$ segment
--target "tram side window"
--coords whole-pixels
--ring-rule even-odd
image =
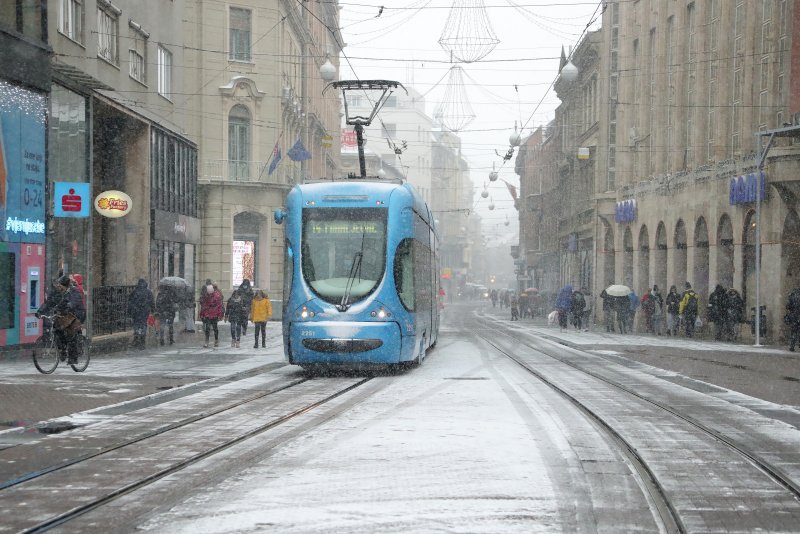
[[[432,306],[431,269],[431,250],[418,240],[415,244],[414,258],[415,294],[416,292],[415,302],[417,311],[430,311]]]
[[[410,311],[415,310],[414,287],[414,271],[412,239],[404,239],[398,246],[395,256],[394,265],[393,269],[396,288],[401,301],[405,308]]]

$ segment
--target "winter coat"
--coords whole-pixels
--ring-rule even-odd
[[[666,298],[667,313],[677,314],[680,313],[680,305],[681,299],[676,292],[669,292]]]
[[[741,297],[737,291],[733,289],[728,290],[727,301],[728,304],[727,309],[729,323],[736,324],[744,322],[744,303]]]
[[[272,309],[270,299],[256,296],[251,303],[250,318],[253,322],[264,322],[268,321],[272,314]]]
[[[688,289],[684,294],[679,306],[679,313],[682,315],[686,315],[687,320],[693,320],[697,315],[699,311],[699,300],[697,303],[696,311],[692,312],[687,309],[688,303],[691,298],[697,299],[697,295],[693,289]]]
[[[139,279],[136,287],[128,297],[127,312],[134,322],[140,324],[145,322],[150,314],[155,309],[154,298],[152,292],[148,287],[147,282],[143,279]]]
[[[52,314],[63,315],[72,314],[81,322],[85,321],[86,315],[86,311],[83,305],[83,300],[81,295],[75,286],[60,290],[55,290],[50,294],[45,302],[38,310],[37,314]]]
[[[162,287],[159,288],[155,303],[156,312],[160,318],[167,319],[174,318],[175,313],[178,306],[178,298],[173,287]]]
[[[789,324],[795,327],[800,326],[800,288],[796,288],[791,292],[787,301],[786,309],[789,320]]]
[[[252,302],[254,298],[254,292],[251,285],[250,281],[246,278],[241,284],[237,290],[241,297],[246,314],[249,314]]]
[[[205,292],[205,286],[200,297],[200,319],[214,319],[219,320],[224,317],[224,311],[222,293],[215,287],[214,291],[210,294],[206,291]]]
[[[662,314],[664,305],[663,299],[660,293],[656,292],[651,292],[650,294],[649,301],[652,308],[652,316],[659,316]]]
[[[226,306],[224,316],[226,320],[232,323],[243,323],[248,320],[249,310],[245,307],[243,295],[236,289],[229,299]]]
[[[633,314],[639,306],[640,302],[640,298],[632,291],[628,296],[629,302],[630,308],[629,306],[629,311]]]
[[[714,322],[720,322],[726,320],[728,317],[727,308],[728,310],[728,301],[727,292],[719,283],[709,297],[709,307],[708,320]]]
[[[583,295],[580,291],[575,291],[572,296],[571,311],[573,314],[578,315],[582,314],[586,305],[586,301]]]
[[[608,312],[613,311],[614,307],[613,304],[614,298],[608,294],[604,289],[599,296],[603,302],[602,308],[604,312]]]
[[[569,311],[572,306],[573,292],[573,288],[571,284],[567,284],[560,290],[556,298],[555,307],[560,310],[565,311]]]

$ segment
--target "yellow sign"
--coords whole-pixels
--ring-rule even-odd
[[[132,208],[132,198],[122,191],[110,190],[101,193],[94,199],[94,207],[98,213],[106,217],[113,218],[117,218],[125,216]]]
[[[322,137],[322,141],[321,144],[323,148],[330,148],[332,145],[333,138],[330,134],[326,134]]]

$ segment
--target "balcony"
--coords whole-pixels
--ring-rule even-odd
[[[202,170],[198,181],[207,183],[215,182],[259,183],[288,184],[286,173],[281,164],[270,176],[268,172],[267,163],[259,161],[213,160],[205,160],[202,165]]]

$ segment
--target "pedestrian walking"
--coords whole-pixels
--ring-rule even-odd
[[[511,321],[515,321],[519,319],[519,302],[516,295],[512,295],[510,299]]]
[[[600,297],[603,303],[602,307],[604,315],[605,324],[607,333],[615,333],[614,324],[614,317],[615,313],[614,304],[614,297],[608,294],[605,289],[601,292]]]
[[[239,348],[242,331],[242,324],[247,322],[249,313],[244,303],[244,298],[242,292],[237,288],[228,300],[225,310],[225,320],[229,321],[231,332],[231,347]]]
[[[593,299],[591,293],[585,286],[581,291],[583,295],[584,299],[584,305],[582,317],[584,331],[589,331],[590,327],[590,322],[592,313],[593,305]]]
[[[629,297],[625,296],[613,296],[613,306],[616,313],[617,325],[620,333],[625,334],[628,332],[630,305]]]
[[[714,323],[714,340],[721,341],[728,329],[727,324],[729,319],[728,312],[728,299],[727,292],[721,284],[717,284],[714,290],[709,296],[708,305],[708,320]]]
[[[571,284],[566,284],[559,292],[556,299],[555,306],[558,313],[558,317],[560,329],[562,332],[568,328],[568,313],[572,310],[573,287]]]
[[[254,297],[254,292],[250,280],[245,278],[238,288],[242,297],[243,304],[245,312],[245,319],[242,324],[242,336],[246,335],[248,324],[247,317],[249,317],[252,301]]]
[[[155,304],[156,314],[159,320],[159,343],[161,346],[165,345],[165,329],[168,329],[169,334],[168,339],[170,345],[174,344],[174,329],[173,324],[176,312],[178,308],[178,298],[175,292],[175,288],[171,286],[165,286],[163,285],[158,288],[158,293]]]
[[[729,288],[727,292],[727,297],[728,307],[727,311],[728,315],[726,340],[730,342],[738,341],[740,332],[741,325],[744,321],[744,302],[737,290],[733,288]]]
[[[250,318],[254,324],[255,337],[254,348],[258,348],[259,331],[261,334],[261,347],[265,349],[266,324],[272,314],[271,302],[263,290],[257,290],[251,303]]]
[[[575,290],[572,295],[571,309],[573,326],[579,331],[583,329],[583,321],[584,309],[586,305],[586,301],[582,292],[578,290]]]
[[[184,327],[183,332],[195,334],[195,310],[194,289],[190,287],[180,289],[179,318]]]
[[[133,339],[131,343],[131,347],[138,350],[144,350],[145,346],[147,330],[147,321],[149,316],[155,309],[155,304],[152,292],[148,287],[146,279],[140,278],[136,286],[128,298],[127,307],[128,316],[131,317],[133,325]]]
[[[649,301],[651,302],[652,309],[651,318],[652,332],[659,336],[661,335],[661,326],[664,310],[664,301],[657,285],[654,285],[650,293]]]
[[[219,342],[218,321],[224,317],[224,311],[222,295],[217,286],[211,279],[207,279],[200,298],[200,318],[203,323],[205,340],[204,347],[208,347],[209,343],[210,333],[213,328],[214,334],[214,347],[219,347]]]
[[[678,295],[676,285],[671,285],[666,300],[667,324],[666,322],[668,336],[676,336],[680,325],[680,313],[679,309],[680,307],[681,297]]]
[[[800,288],[795,288],[790,294],[787,300],[786,309],[787,312],[784,318],[785,323],[789,329],[789,350],[794,352],[796,344],[800,338]]]
[[[498,300],[498,296],[497,291],[496,289],[492,289],[490,295],[490,300],[491,298],[493,308],[495,308]]]
[[[687,337],[693,337],[695,327],[695,323],[698,317],[698,311],[699,307],[698,298],[696,294],[692,288],[690,283],[686,281],[686,290],[685,290],[679,306],[679,313],[683,318],[685,325],[685,330]]]
[[[645,330],[647,332],[652,332],[652,324],[653,304],[650,300],[651,296],[649,290],[644,291],[640,301],[641,308],[643,313]]]
[[[628,330],[633,333],[634,331],[634,322],[637,309],[640,304],[640,298],[632,289],[628,296],[629,301],[628,322]]]

